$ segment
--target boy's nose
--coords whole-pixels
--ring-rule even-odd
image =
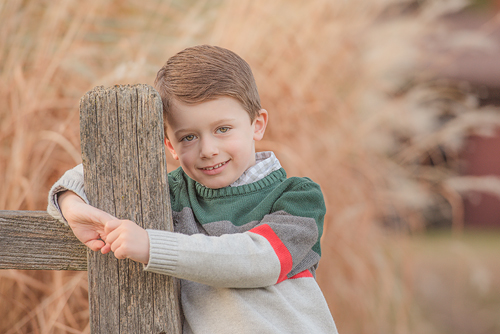
[[[218,154],[218,148],[216,144],[216,140],[215,140],[211,138],[205,138],[201,140],[201,144],[200,155],[203,158],[209,158],[214,156]]]

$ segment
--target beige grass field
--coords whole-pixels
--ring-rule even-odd
[[[290,176],[308,176],[321,185],[327,204],[323,252],[317,276],[341,333],[499,333],[499,265],[491,255],[499,251],[494,237],[490,247],[476,252],[475,243],[462,233],[462,211],[458,153],[470,133],[488,135],[500,122],[500,112],[492,108],[479,108],[467,85],[439,79],[425,66],[431,57],[435,63],[453,61],[447,54],[434,55],[434,50],[472,48],[476,53],[492,47],[486,34],[449,30],[438,17],[460,10],[467,3],[457,0],[413,1],[394,0],[306,1],[290,0],[188,1],[132,0],[114,1],[86,0],[5,0],[0,3],[0,210],[45,210],[48,189],[65,171],[80,162],[78,105],[81,96],[96,85],[152,83],[157,71],[170,56],[188,46],[213,43],[236,51],[250,64],[254,72],[264,108],[270,112],[269,130],[257,149],[274,151]],[[0,333],[89,333],[86,273],[0,270]],[[421,236],[429,219],[451,222],[455,235],[427,239]],[[436,316],[451,303],[458,303],[451,316]],[[481,311],[479,318],[468,307],[470,298]],[[438,288],[443,281],[453,281],[450,292]],[[168,156],[169,170],[178,167]],[[452,267],[447,272],[440,260]],[[460,325],[457,319],[476,326]],[[435,286],[444,293],[437,297]]]

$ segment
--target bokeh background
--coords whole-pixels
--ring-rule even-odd
[[[323,240],[323,255],[317,277],[341,333],[365,334],[380,333],[500,333],[500,136],[500,1],[451,0],[237,0],[169,0],[2,0],[0,4],[0,210],[46,210],[48,189],[65,171],[80,162],[78,99],[96,85],[153,83],[157,71],[169,57],[186,47],[201,44],[221,45],[238,53],[252,66],[264,107],[270,112],[270,123],[264,140],[258,144],[258,150],[274,150],[290,176],[309,176],[321,185],[328,207]],[[75,272],[2,270],[0,274],[0,333],[89,333],[86,272]],[[178,165],[168,156],[169,171]]]

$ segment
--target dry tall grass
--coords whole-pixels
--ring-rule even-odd
[[[387,222],[404,230],[417,230],[424,225],[426,212],[431,209],[461,225],[461,198],[453,187],[460,188],[460,180],[447,181],[456,171],[453,158],[467,133],[500,123],[500,117],[493,110],[478,110],[474,99],[461,89],[433,78],[433,73],[422,66],[432,45],[450,46],[459,32],[451,33],[436,20],[439,15],[462,8],[463,1],[435,1],[357,0],[343,1],[309,0],[172,1],[166,2],[149,0],[103,1],[48,0],[34,1],[5,0],[0,5],[0,101],[0,209],[45,210],[47,192],[51,184],[67,169],[79,163],[78,102],[80,97],[93,86],[123,83],[152,83],[156,73],[169,56],[187,46],[204,43],[215,44],[234,50],[249,62],[254,71],[264,106],[270,113],[270,124],[265,140],[257,148],[274,150],[290,175],[309,176],[322,185],[328,208],[318,279],[342,333],[405,333],[421,331],[422,321],[415,312],[410,289],[411,281],[403,238],[390,235],[381,226]],[[1,271],[0,276],[0,333],[89,333],[85,273]],[[441,150],[453,159],[443,160]],[[169,160],[171,170],[176,164]]]

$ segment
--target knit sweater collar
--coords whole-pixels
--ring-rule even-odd
[[[241,195],[261,190],[277,182],[282,181],[286,179],[286,174],[285,169],[281,168],[277,170],[272,172],[265,177],[255,182],[250,183],[239,186],[233,187],[228,186],[223,188],[215,189],[208,188],[201,184],[191,179],[186,175],[190,182],[193,182],[195,187],[196,193],[200,196],[207,199],[212,198],[224,197],[228,196]]]

